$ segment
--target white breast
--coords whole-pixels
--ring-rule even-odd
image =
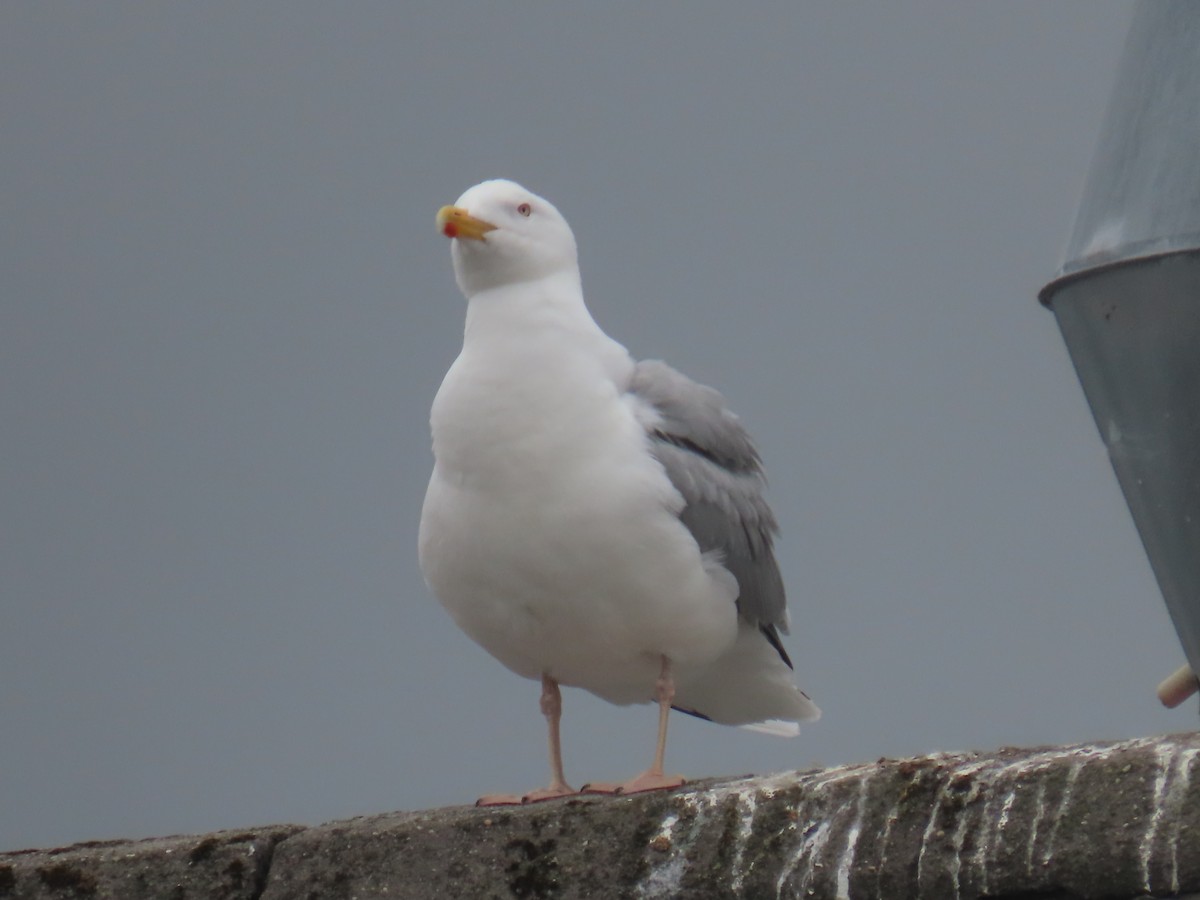
[[[705,663],[723,653],[736,639],[736,585],[723,569],[706,560],[676,515],[681,499],[648,451],[644,431],[624,390],[632,365],[627,353],[587,319],[504,303],[506,298],[474,297],[463,351],[448,373],[435,401],[431,418],[436,462],[421,518],[420,553],[423,572],[438,598],[467,633],[512,670],[532,679],[547,673],[563,683],[583,687],[617,703],[648,701],[663,653],[682,665]]]

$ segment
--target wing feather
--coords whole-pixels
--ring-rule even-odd
[[[739,584],[738,610],[741,617],[759,628],[784,661],[792,666],[777,633],[787,631],[786,597],[773,546],[778,525],[763,495],[765,480],[760,457],[744,427],[718,392],[695,382],[658,360],[637,363],[629,387],[630,393],[648,407],[645,419],[651,450],[686,503],[679,516],[704,552],[716,556]]]

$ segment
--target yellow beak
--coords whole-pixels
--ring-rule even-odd
[[[483,241],[485,233],[497,229],[495,225],[470,215],[466,210],[455,206],[448,205],[443,207],[438,211],[436,219],[439,230],[448,238],[460,238]]]

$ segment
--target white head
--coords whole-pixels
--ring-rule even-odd
[[[574,236],[567,222],[552,204],[514,182],[506,180],[489,180],[469,188],[453,206],[443,207],[437,214],[438,229],[452,240],[452,255],[456,280],[463,293],[469,298],[484,290],[540,279],[560,272],[577,270],[577,251]]]

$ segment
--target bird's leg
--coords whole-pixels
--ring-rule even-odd
[[[678,787],[686,781],[679,775],[666,775],[663,768],[667,734],[668,719],[675,691],[674,683],[671,671],[670,660],[664,654],[659,677],[656,682],[656,691],[655,698],[659,704],[659,727],[655,754],[652,766],[645,772],[622,784],[619,793],[629,793]]]
[[[655,754],[652,766],[640,775],[620,784],[586,784],[582,791],[589,793],[617,793],[624,794],[678,787],[686,782],[681,775],[665,775],[664,764],[668,719],[675,691],[669,658],[663,654],[660,673],[655,686],[655,699],[659,705],[659,727]]]
[[[561,693],[558,683],[547,674],[542,674],[542,693],[540,703],[541,711],[547,720],[548,728],[549,752],[552,775],[551,784],[545,788],[536,789],[522,796],[510,795],[486,795],[476,801],[476,806],[509,805],[528,803],[576,794],[575,790],[566,783],[563,768],[560,735],[560,723],[562,708]]]
[[[562,708],[561,692],[558,683],[544,673],[542,679],[541,711],[547,720],[548,728],[549,755],[552,775],[551,784],[546,788],[534,790],[524,796],[523,802],[531,802],[576,794],[575,790],[566,783],[563,767],[560,734],[560,723]]]

